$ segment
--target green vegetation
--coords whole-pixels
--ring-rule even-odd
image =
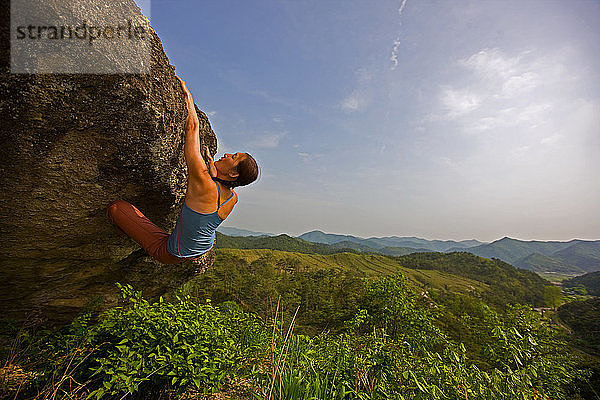
[[[264,236],[234,237],[221,234],[217,232],[215,248],[242,249],[271,249],[291,251],[310,254],[329,254],[341,252],[354,252],[355,250],[349,247],[335,247],[324,244],[310,242],[300,239],[291,237],[284,234],[276,236]]]
[[[552,273],[536,272],[539,276],[546,280],[550,282],[561,282],[569,279],[573,277],[573,275],[572,274]]]
[[[558,315],[574,332],[580,346],[594,349],[597,354],[600,354],[600,298],[592,298],[587,300],[575,301],[562,305],[558,310]]]
[[[562,282],[563,287],[575,289],[576,293],[582,295],[587,294],[595,296],[600,296],[600,271],[598,272],[594,272],[579,276],[566,280]]]
[[[124,305],[108,310],[95,319],[88,312],[57,332],[20,332],[6,358],[13,371],[21,369],[19,385],[14,376],[2,375],[2,392],[16,398],[97,398],[116,399],[201,398],[202,393],[221,392],[220,398],[253,399],[508,399],[595,399],[589,380],[597,379],[595,361],[571,350],[562,338],[565,332],[530,309],[534,305],[555,301],[556,291],[533,273],[517,269],[498,260],[488,260],[465,253],[423,253],[397,257],[348,253],[318,254],[272,250],[217,249],[214,268],[188,282],[178,293],[148,302],[129,286],[122,288]]]
[[[346,235],[332,235],[317,231],[313,231],[295,238],[286,235],[254,237],[234,237],[218,234],[217,241],[217,248],[259,249],[271,249],[318,254],[331,254],[339,252],[349,252],[395,256],[401,256],[413,253],[438,251],[449,252],[468,252],[481,257],[496,258],[520,268],[530,270],[540,274],[547,274],[551,278],[558,276],[572,276],[600,269],[600,241],[588,241],[574,240],[567,242],[524,241],[508,238],[485,244],[474,241],[455,242],[451,241],[432,241],[416,238],[401,238],[393,237],[364,239]],[[547,279],[553,281],[557,279]]]
[[[534,253],[513,262],[512,264],[517,267],[537,272],[538,274],[543,272],[547,273],[562,274],[570,274],[572,275],[584,273],[584,270],[576,266],[568,265],[561,261],[538,253]]]
[[[501,305],[511,303],[531,304],[536,307],[546,305],[546,287],[548,283],[534,272],[518,269],[498,259],[489,260],[466,252],[456,252],[447,254],[441,253],[416,253],[396,258],[400,264],[406,267],[417,269],[433,269],[465,277],[482,282],[489,286],[489,290],[483,293],[487,301],[495,305]]]

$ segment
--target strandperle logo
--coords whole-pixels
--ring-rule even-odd
[[[121,1],[107,0],[11,0],[10,28],[11,64],[11,73],[20,74],[145,74],[150,72],[153,33],[146,15],[142,13],[137,4],[146,3],[145,12],[149,13],[149,0]]]
[[[88,24],[85,20],[79,25],[72,26],[68,25],[54,26],[40,26],[32,24],[17,26],[15,36],[17,40],[71,40],[76,39],[88,41],[89,45],[93,44],[94,40],[102,39],[111,40],[119,39],[138,40],[142,40],[146,38],[147,33],[144,26],[138,25],[134,26],[129,18],[124,24],[115,26],[110,25],[106,26],[100,26]]]

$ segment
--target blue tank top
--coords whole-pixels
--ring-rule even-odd
[[[215,238],[215,230],[223,221],[218,214],[220,207],[225,204],[233,197],[233,193],[223,204],[220,204],[220,185],[216,182],[218,192],[218,207],[217,211],[207,214],[195,211],[188,207],[184,200],[181,212],[175,227],[168,238],[167,249],[172,255],[179,257],[197,257],[205,253],[213,247]]]

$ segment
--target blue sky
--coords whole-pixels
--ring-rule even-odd
[[[151,1],[151,24],[160,36],[167,55],[192,92],[196,104],[208,115],[219,142],[219,154],[245,150],[257,158],[262,170],[260,181],[238,190],[240,201],[224,225],[259,231],[297,235],[313,229],[362,236],[418,236],[426,238],[495,240],[504,236],[539,240],[600,239],[600,2],[596,1],[322,1]]]

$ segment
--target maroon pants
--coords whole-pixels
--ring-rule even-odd
[[[110,222],[114,224],[122,231],[143,247],[149,255],[158,261],[164,264],[179,264],[189,259],[177,257],[168,252],[167,247],[169,234],[153,223],[134,206],[126,201],[120,200],[116,200],[109,205],[107,209],[106,214]]]

